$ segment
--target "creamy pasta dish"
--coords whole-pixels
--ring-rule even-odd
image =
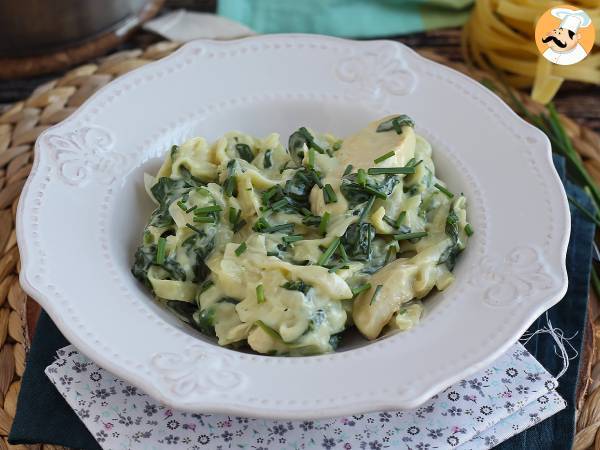
[[[404,114],[380,119],[342,140],[301,126],[284,145],[275,132],[263,139],[232,131],[212,144],[200,137],[172,147],[156,176],[145,175],[146,190],[157,205],[143,233],[143,240],[134,257],[132,274],[151,289],[157,300],[184,321],[206,335],[215,337],[220,345],[238,348],[245,346],[265,355],[311,355],[335,351],[346,330],[354,326],[369,340],[388,332],[408,330],[418,322],[423,312],[422,300],[433,289],[443,290],[453,282],[453,267],[473,230],[466,217],[466,198],[450,190],[436,175],[430,143],[414,132],[412,119]]]

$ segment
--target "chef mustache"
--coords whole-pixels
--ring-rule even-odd
[[[567,45],[566,43],[559,40],[559,39],[554,36],[551,35],[541,39],[543,43],[549,43],[547,42],[553,41],[557,46],[561,48],[565,48]]]

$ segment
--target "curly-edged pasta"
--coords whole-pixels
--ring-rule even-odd
[[[405,331],[418,323],[423,313],[422,300],[433,288],[444,289],[453,281],[452,269],[472,230],[467,221],[465,197],[453,193],[436,177],[430,144],[414,132],[414,122],[404,114],[379,119],[343,141],[328,134],[317,134],[303,127],[291,135],[286,148],[276,133],[260,139],[233,131],[211,144],[198,137],[172,148],[155,178],[146,174],[143,184],[157,206],[145,228],[142,243],[135,254],[132,273],[152,290],[158,301],[201,332],[216,337],[221,346],[247,345],[259,353],[283,355],[308,355],[334,351],[347,328],[355,326],[370,340],[385,332]]]

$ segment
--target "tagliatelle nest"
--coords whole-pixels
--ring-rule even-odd
[[[564,80],[570,80],[596,84],[600,84],[600,52],[593,50],[582,62],[569,66],[556,65],[546,60],[539,52],[535,42],[535,26],[540,16],[548,9],[566,3],[562,1],[527,0],[476,0],[472,14],[463,31],[463,49],[467,62],[490,71],[499,70],[503,72],[508,83],[517,88],[532,88],[531,95],[533,99],[541,103],[547,103],[553,98]],[[568,3],[586,11],[596,26],[595,45],[600,45],[600,0],[577,0]]]

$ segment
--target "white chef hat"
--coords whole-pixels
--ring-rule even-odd
[[[584,28],[589,26],[591,23],[591,19],[585,11],[581,10],[573,10],[565,8],[555,8],[551,10],[551,14],[557,18],[561,19],[560,27],[564,29],[570,30],[576,33],[580,27]]]

